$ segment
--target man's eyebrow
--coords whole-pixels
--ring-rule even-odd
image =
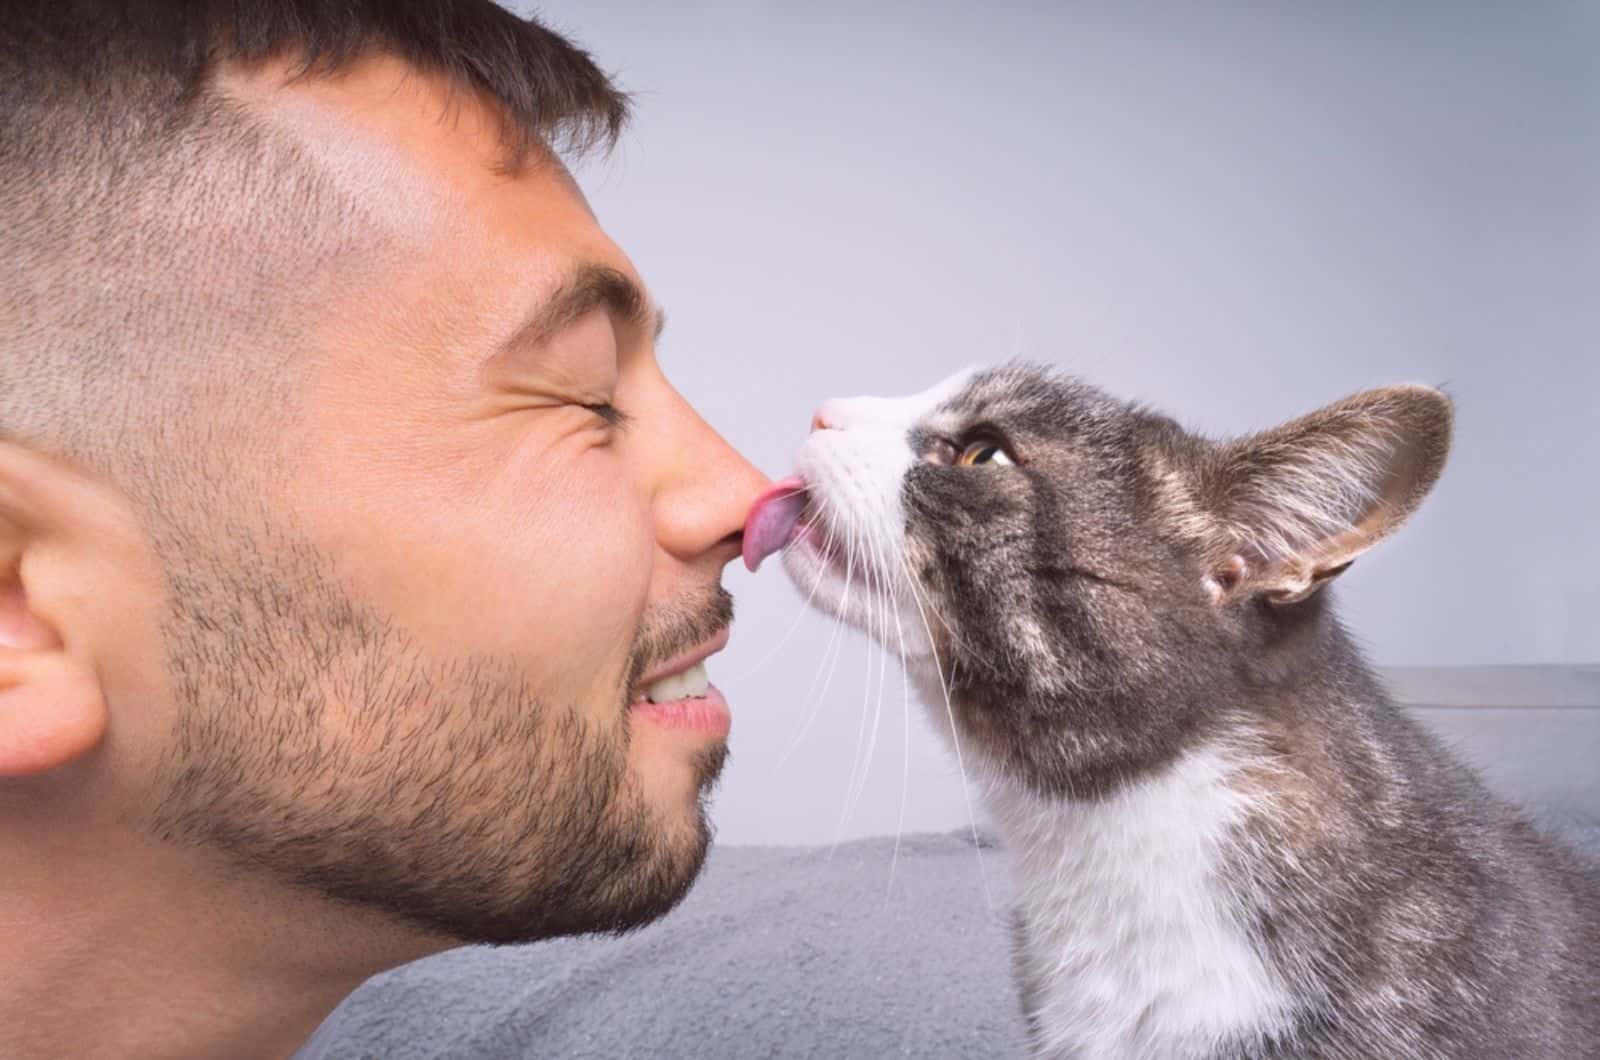
[[[502,346],[507,349],[542,345],[566,327],[595,309],[602,308],[627,325],[650,331],[658,338],[665,322],[665,315],[654,308],[639,286],[629,276],[610,266],[587,264],[577,269],[530,319],[516,330]]]

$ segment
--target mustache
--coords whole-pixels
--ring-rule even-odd
[[[678,599],[650,608],[642,618],[631,649],[626,691],[636,690],[643,675],[653,667],[698,646],[731,626],[734,616],[734,598],[719,584],[713,584]]]

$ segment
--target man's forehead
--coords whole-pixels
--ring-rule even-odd
[[[440,74],[418,69],[387,54],[372,54],[331,73],[297,76],[298,66],[287,58],[252,64],[225,63],[215,77],[220,94],[241,103],[266,126],[291,137],[340,189],[409,229],[467,222],[475,207],[493,199],[536,197],[547,212],[559,213],[577,225],[594,223],[593,214],[577,183],[555,154],[536,151],[515,174],[508,171],[502,112],[493,100]]]
[[[402,246],[419,250],[471,244],[475,260],[493,258],[518,275],[506,277],[513,287],[556,289],[586,269],[613,269],[637,283],[631,264],[603,233],[575,180],[554,153],[536,153],[516,172],[507,172],[502,116],[494,103],[440,75],[417,69],[394,57],[374,54],[332,74],[297,77],[290,61],[225,67],[217,76],[219,91],[243,104],[272,130],[290,136],[367,223],[379,225]]]

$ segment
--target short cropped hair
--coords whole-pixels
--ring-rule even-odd
[[[306,314],[286,276],[334,259],[360,237],[356,209],[294,142],[218,91],[216,73],[226,63],[287,59],[296,77],[325,77],[373,54],[389,54],[498,104],[507,169],[516,169],[537,153],[569,154],[613,146],[628,117],[628,99],[585,53],[532,18],[525,19],[483,0],[0,0],[0,438],[51,451],[125,478],[130,469],[152,474],[150,439],[174,432],[173,417],[195,418],[245,400],[263,367],[209,355],[236,347],[239,335],[271,335]]]

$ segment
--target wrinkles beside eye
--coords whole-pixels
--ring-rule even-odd
[[[630,422],[630,417],[626,413],[609,402],[584,403],[582,407],[593,413],[609,426],[617,428],[625,427]]]

